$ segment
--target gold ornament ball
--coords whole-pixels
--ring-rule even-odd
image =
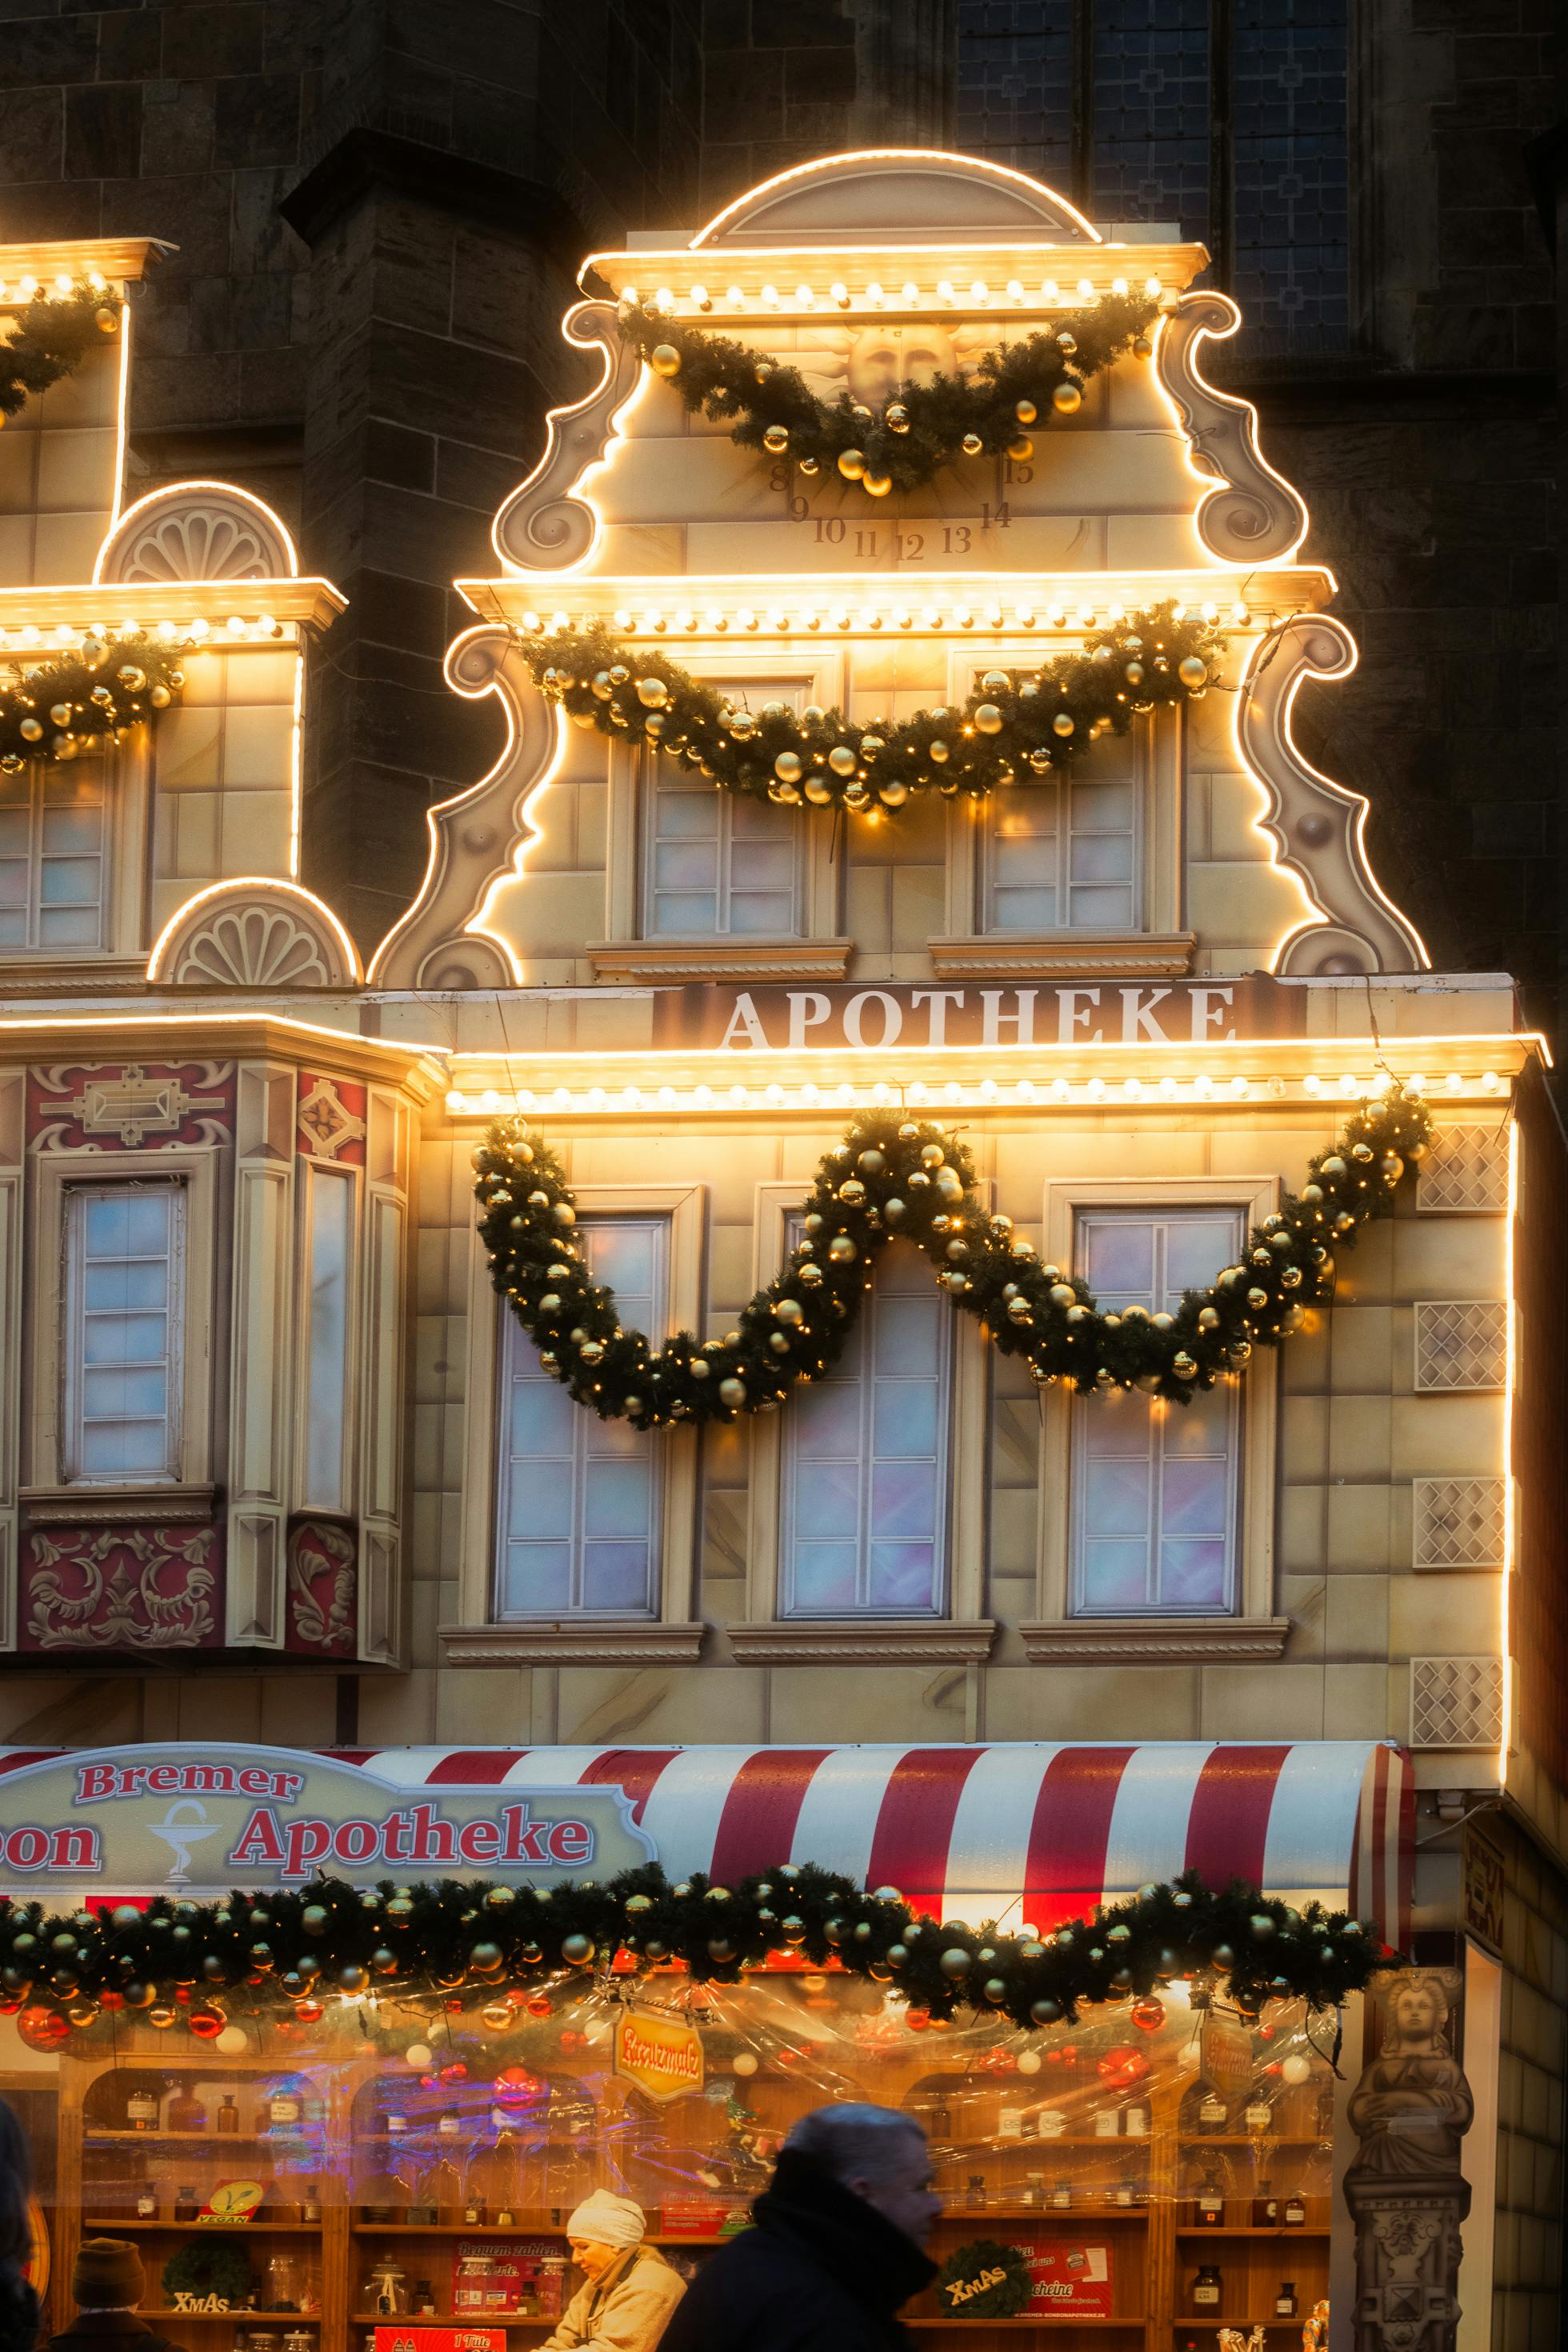
[[[880,784],[878,789],[878,797],[883,806],[892,809],[902,807],[908,802],[910,787],[899,780],[891,780]]]
[[[1078,348],[1076,339],[1070,331],[1064,329],[1058,332],[1056,338],[1058,348],[1066,354],[1069,355],[1075,352]]]
[[[962,446],[963,454],[970,457],[977,456],[982,453],[983,446],[982,438],[977,434],[970,433],[963,436]]]
[[[1075,721],[1069,714],[1065,712],[1059,712],[1052,719],[1053,732],[1059,737],[1065,739],[1071,736],[1075,730]]]
[[[61,701],[52,706],[49,714],[52,723],[58,728],[69,728],[72,716],[72,708],[69,703]]]
[[[115,332],[118,325],[118,312],[108,305],[101,305],[95,310],[94,320],[100,332],[110,336]]]
[[[890,475],[881,472],[868,471],[863,475],[863,487],[869,495],[877,498],[885,497],[890,492],[892,486]]]
[[[1194,655],[1191,655],[1183,658],[1178,667],[1178,677],[1182,684],[1190,689],[1201,688],[1206,685],[1208,677],[1207,665],[1203,658]]]
[[[41,740],[44,731],[42,725],[36,718],[30,717],[21,719],[19,731],[23,739],[30,742],[36,742]]]
[[[884,423],[889,430],[896,434],[907,434],[910,429],[910,419],[908,410],[902,404],[895,403],[889,405],[884,414]]]
[[[1148,337],[1141,334],[1134,339],[1131,348],[1134,355],[1142,359],[1147,359],[1152,355],[1152,345]]]
[[[995,704],[983,703],[976,708],[973,713],[973,723],[981,733],[994,734],[1000,731],[1004,723],[1003,712]]]
[[[1055,387],[1052,395],[1052,406],[1058,415],[1067,415],[1076,413],[1081,405],[1082,393],[1077,384],[1064,381]]]
[[[837,1264],[846,1264],[853,1261],[858,1255],[856,1244],[848,1235],[840,1234],[833,1236],[828,1246],[829,1260]]]
[[[839,453],[837,462],[838,474],[847,480],[860,480],[866,474],[866,461],[863,452],[855,448],[847,448]]]
[[[832,803],[834,796],[833,791],[824,777],[815,775],[808,777],[803,788],[805,800],[815,806],[826,806]]]
[[[657,709],[662,707],[668,700],[668,689],[663,681],[656,677],[643,677],[638,680],[636,690],[638,701],[646,708]]]
[[[799,460],[798,470],[801,474],[809,478],[816,478],[820,472],[819,461],[814,457],[804,457]]]
[[[1007,445],[1006,455],[1015,462],[1026,462],[1033,457],[1035,452],[1034,442],[1025,434],[1020,434]]]
[[[1020,425],[1026,425],[1034,423],[1037,419],[1038,411],[1035,403],[1027,399],[1021,399],[1015,404],[1015,417]]]
[[[154,708],[161,709],[169,706],[173,698],[168,688],[158,684],[151,689],[149,698]]]
[[[767,427],[763,435],[763,445],[766,450],[773,454],[781,454],[787,449],[789,438],[787,429],[780,425],[774,425]]]
[[[828,752],[828,766],[834,773],[845,776],[854,775],[857,765],[856,753],[847,746],[837,745]]]
[[[674,346],[665,342],[655,347],[650,355],[649,363],[655,373],[663,378],[669,379],[678,374],[681,363],[679,351]]]
[[[786,751],[777,755],[774,763],[774,773],[781,782],[798,782],[804,771],[799,754]]]
[[[743,1381],[734,1377],[729,1377],[720,1381],[719,1389],[720,1402],[731,1409],[738,1409],[746,1402],[747,1391]]]
[[[1124,674],[1128,685],[1140,686],[1144,681],[1145,674],[1143,667],[1140,662],[1133,660],[1125,664]]]

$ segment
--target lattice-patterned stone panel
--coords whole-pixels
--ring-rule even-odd
[[[1501,1389],[1505,1380],[1507,1309],[1502,1301],[1439,1301],[1416,1304],[1415,1386],[1420,1391],[1485,1391]]]
[[[1495,1125],[1440,1126],[1420,1166],[1415,1202],[1419,1213],[1500,1213],[1508,1206],[1508,1133]]]
[[[1503,1671],[1500,1660],[1489,1656],[1417,1657],[1411,1659],[1411,1746],[1416,1749],[1495,1748],[1502,1735]]]
[[[1504,1557],[1509,1481],[1498,1476],[1419,1477],[1413,1480],[1413,1565],[1417,1570],[1500,1569]]]

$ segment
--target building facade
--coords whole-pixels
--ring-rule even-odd
[[[496,500],[492,541],[458,577],[442,709],[484,711],[495,761],[429,809],[420,870],[372,937],[379,836],[353,834],[341,892],[318,887],[318,697],[354,592],[302,566],[290,529],[254,491],[203,478],[129,494],[145,241],[16,245],[0,253],[5,287],[100,285],[99,339],[6,426],[5,652],[23,685],[50,660],[176,678],[151,716],[111,730],[67,693],[6,766],[3,1057],[5,1737],[13,1750],[232,1738],[300,1750],[521,1749],[656,1777],[678,1749],[816,1761],[849,1742],[910,1755],[1045,1743],[1100,1752],[1113,1781],[1143,1742],[1202,1759],[1236,1751],[1407,1755],[1380,1821],[1405,1865],[1403,1939],[1442,1990],[1476,2111],[1441,2210],[1469,2203],[1462,2268],[1430,2277],[1432,2345],[1552,2341],[1562,2189],[1564,1760],[1557,1700],[1561,1155],[1540,1035],[1510,975],[1442,967],[1378,860],[1366,801],[1296,741],[1297,693],[1336,694],[1358,660],[1300,488],[1210,357],[1237,327],[1198,246],[1150,221],[1085,215],[1007,165],[919,152],[837,159],[770,178],[685,238],[650,232],[591,255],[564,334],[596,378]],[[1430,1106],[1432,1142],[1308,1307],[1250,1286],[1282,1344],[1244,1341],[1191,1405],[1107,1371],[1081,1393],[963,1310],[964,1238],[944,1276],[890,1242],[837,1359],[759,1412],[728,1351],[782,1265],[799,1266],[823,1156],[868,1118],[951,1137],[955,1193],[1121,1318],[1161,1332],[1189,1294],[1253,1268],[1321,1156],[1404,1090]],[[898,387],[1142,301],[1148,320],[1005,455],[948,451],[925,485],[883,496],[852,467],[809,470],[683,404],[678,341],[640,359],[628,316],[722,338],[870,416]],[[739,1395],[656,1434],[587,1377],[605,1350],[545,1360],[511,1304],[541,1304],[479,1235],[474,1156],[498,1116],[559,1156],[574,1257],[655,1349],[673,1331]],[[654,715],[697,685],[767,743],[836,709],[884,730],[817,775],[791,752],[731,792],[626,723],[627,677]],[[1127,679],[1082,757],[948,791],[1021,683],[1093,697],[1099,647]],[[1400,2287],[1366,2255],[1335,2323],[1391,2345]],[[913,788],[877,763],[900,728],[940,709],[954,740]],[[1176,690],[1163,647],[1184,628],[1206,649]]]

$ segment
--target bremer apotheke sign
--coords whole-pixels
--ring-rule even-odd
[[[625,1792],[615,1787],[400,1785],[363,1769],[298,1751],[226,1745],[168,1744],[109,1750],[79,1750],[0,1776],[0,1888],[84,1895],[215,1892],[298,1885],[318,1873],[374,1877],[467,1876],[542,1885],[584,1875],[605,1877],[653,1859],[653,1847],[633,1822]]]
[[[1068,1046],[1151,1043],[1196,1046],[1285,1034],[1300,1002],[1267,975],[1250,975],[1229,980],[1041,982],[1024,984],[833,983],[821,986],[688,986],[658,992],[654,1045],[739,1052],[763,1050]]]

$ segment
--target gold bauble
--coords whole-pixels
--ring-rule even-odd
[[[1053,731],[1059,737],[1065,739],[1071,736],[1075,731],[1075,721],[1068,712],[1058,712],[1052,719]]]
[[[884,423],[889,430],[896,434],[906,434],[910,429],[910,420],[908,409],[901,404],[894,403],[889,405],[884,413]]]
[[[1035,453],[1033,441],[1026,435],[1020,434],[1007,445],[1006,455],[1016,462],[1025,462],[1032,458]]]
[[[1196,688],[1206,685],[1208,677],[1207,664],[1198,656],[1189,656],[1183,658],[1178,667],[1178,677],[1182,684],[1189,688]]]
[[[868,470],[863,477],[863,487],[870,496],[880,498],[889,494],[892,487],[890,476],[885,473]]]
[[[667,379],[672,378],[679,373],[681,362],[679,352],[675,346],[662,342],[654,348],[649,357],[649,363],[655,373]]]
[[[1058,415],[1067,415],[1076,413],[1081,405],[1082,394],[1078,385],[1064,380],[1055,387],[1052,395],[1053,407]]]
[[[856,753],[847,746],[837,745],[828,752],[828,766],[835,773],[845,776],[854,775],[857,765]]]
[[[863,452],[855,448],[847,448],[839,453],[837,463],[839,475],[847,480],[858,480],[864,477],[866,470],[866,461]]]
[[[1071,355],[1078,348],[1076,339],[1068,330],[1064,329],[1058,332],[1056,338],[1058,348],[1066,354]]]
[[[767,427],[763,435],[763,445],[766,450],[773,454],[781,454],[787,449],[789,438],[787,429],[780,425],[774,425]]]
[[[805,800],[814,806],[824,806],[830,804],[835,794],[824,777],[815,775],[807,778],[803,789]]]
[[[793,751],[786,751],[777,755],[774,761],[774,772],[777,778],[784,782],[798,782],[803,772],[803,763],[798,754]]]
[[[1000,731],[1004,723],[1004,717],[1000,709],[994,704],[984,703],[976,708],[973,715],[974,726],[981,733],[994,734]]]
[[[1020,425],[1027,425],[1035,422],[1037,416],[1037,407],[1032,400],[1023,399],[1015,404],[1015,417]]]
[[[100,332],[110,336],[116,331],[119,321],[117,310],[103,304],[95,310],[94,320]]]
[[[1131,348],[1134,355],[1142,359],[1146,359],[1151,356],[1152,348],[1151,341],[1145,335],[1140,335],[1134,339]]]
[[[966,456],[973,457],[982,454],[983,443],[979,435],[971,433],[964,436],[962,444],[963,451]]]

